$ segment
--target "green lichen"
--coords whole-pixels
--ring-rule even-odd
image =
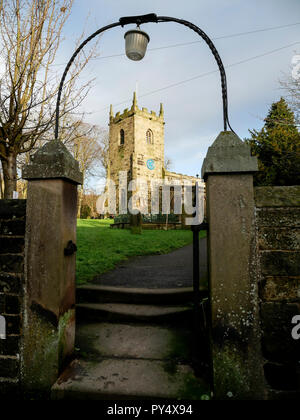
[[[63,363],[66,351],[66,347],[67,345],[65,337],[66,329],[68,326],[73,316],[74,318],[74,310],[68,310],[64,315],[60,317],[59,321],[58,330],[58,352],[59,368],[61,368],[62,363]]]
[[[33,312],[30,313],[28,323],[26,330],[26,340],[24,340],[24,357],[22,361],[22,379],[23,387],[26,393],[38,391],[42,392],[48,392],[53,384],[57,379],[65,353],[66,347],[65,336],[65,332],[70,320],[74,315],[74,311],[70,310],[60,317],[58,327],[53,326],[52,324]]]
[[[176,374],[178,367],[178,363],[187,363],[190,359],[191,337],[183,331],[177,331],[176,333],[172,333],[169,340],[167,358],[163,365],[165,372],[169,374],[169,379],[176,381]],[[185,373],[184,383],[178,393],[178,399],[194,400],[209,399],[210,391],[208,385],[201,378],[197,378],[192,372]]]
[[[26,339],[24,345],[24,357],[22,361],[22,380],[24,389],[29,390],[38,390],[42,391],[50,388],[57,378],[55,372],[58,362],[57,348],[58,344],[58,338],[55,327],[35,314],[31,314],[29,321],[29,326],[26,332]]]
[[[179,399],[188,400],[205,400],[210,399],[210,390],[208,384],[200,378],[196,378],[192,373],[187,373],[184,381],[184,385],[181,389],[179,393]]]
[[[234,348],[229,348],[227,347],[216,353],[215,353],[213,362],[214,366],[214,382],[216,398],[223,399],[240,399],[249,394],[249,376],[244,361],[234,350]]]

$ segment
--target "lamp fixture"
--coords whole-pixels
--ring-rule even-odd
[[[126,56],[130,59],[134,61],[140,61],[144,57],[146,52],[147,46],[150,40],[150,38],[146,32],[141,31],[139,27],[135,29],[127,31],[124,36],[125,40],[125,46]]]

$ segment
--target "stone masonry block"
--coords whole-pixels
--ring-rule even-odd
[[[268,303],[263,303],[261,306],[261,315],[263,335],[262,340],[263,352],[266,359],[273,362],[285,363],[286,362],[298,362],[300,351],[300,340],[294,340],[291,334],[293,328],[292,319],[295,315],[300,315],[300,304]]]
[[[0,255],[0,271],[4,272],[13,273],[22,273],[23,269],[24,257],[20,255],[16,255],[7,254],[3,255]]]
[[[0,254],[8,254],[6,253],[18,254],[23,253],[24,249],[24,238],[6,238],[8,237],[2,238],[0,236]]]
[[[18,375],[19,365],[19,361],[16,357],[12,356],[0,356],[0,377],[4,378],[6,377],[10,378],[14,378]]]
[[[4,235],[9,236],[13,235],[18,236],[23,236],[25,233],[25,220],[16,220],[6,221],[0,220],[0,235]]]
[[[26,200],[18,200],[13,199],[9,200],[0,200],[0,219],[7,220],[12,220],[22,218],[24,218],[26,213]]]
[[[20,294],[21,292],[21,277],[4,273],[0,273],[0,293],[9,293]]]
[[[5,312],[5,301],[6,295],[4,294],[0,294],[0,314],[6,313]]]
[[[260,228],[258,233],[259,249],[264,250],[300,250],[300,228],[270,228],[266,227],[264,228]]]
[[[300,297],[300,277],[288,277],[284,276],[282,277],[270,276],[266,276],[260,283],[260,296],[262,300],[267,301],[297,301]]]
[[[19,352],[20,335],[12,335],[10,336],[6,336],[6,339],[4,340],[0,340],[0,355],[8,355],[12,356],[18,354]]]
[[[208,149],[206,156],[203,162],[201,173],[204,180],[209,174],[226,173],[231,173],[256,172],[258,169],[257,162],[257,158],[251,155],[250,146],[244,142],[234,133],[230,131],[223,131],[218,136],[212,145]]]
[[[79,169],[79,163],[74,158],[63,143],[58,140],[53,140],[44,144],[35,154],[31,156],[31,163],[23,166],[22,175],[23,179],[65,179],[77,184],[82,184],[82,174]]]
[[[298,276],[300,273],[300,267],[299,263],[300,259],[300,251],[263,251],[260,253],[262,274],[266,275],[281,276]]]
[[[256,208],[256,219],[258,227],[282,227],[280,228],[287,227],[300,227],[300,208]]]
[[[265,376],[271,388],[277,390],[290,391],[294,390],[299,389],[300,385],[299,381],[299,377],[296,365],[284,364],[285,365],[279,364],[268,363],[264,365]]]
[[[5,313],[8,314],[13,314],[17,315],[20,314],[20,300],[18,296],[6,295]]]
[[[254,194],[255,202],[257,207],[300,207],[300,186],[274,186],[270,187],[256,187],[254,190]]]
[[[19,381],[17,378],[13,379],[9,378],[0,378],[0,399],[2,400],[15,402],[20,396],[20,390]]]
[[[6,323],[6,331],[7,335],[18,335],[20,334],[21,324],[21,319],[19,315],[5,315]]]

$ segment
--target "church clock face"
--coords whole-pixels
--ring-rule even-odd
[[[150,170],[154,170],[155,168],[155,161],[152,159],[148,159],[146,163],[147,164],[147,168]]]

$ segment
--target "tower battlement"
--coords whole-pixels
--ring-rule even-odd
[[[161,102],[160,107],[159,114],[156,114],[156,112],[151,110],[150,113],[147,108],[144,107],[140,109],[137,104],[137,101],[136,92],[134,92],[132,105],[130,109],[126,108],[122,113],[118,112],[115,115],[113,112],[112,105],[110,105],[110,125],[111,123],[115,124],[125,119],[134,115],[138,115],[151,120],[162,121],[163,121],[164,117],[164,114],[163,105]]]

